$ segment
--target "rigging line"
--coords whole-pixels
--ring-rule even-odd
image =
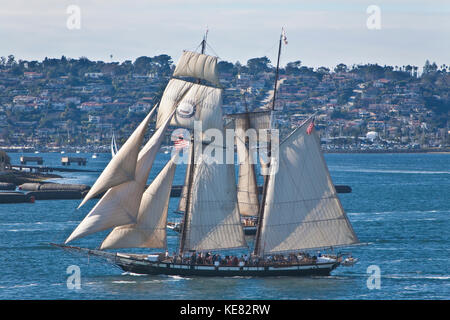
[[[218,59],[222,60],[222,59],[212,47],[206,42],[206,46],[213,52]]]
[[[58,235],[63,234],[67,231],[65,230],[60,230],[59,232],[53,233],[53,240],[55,240],[56,241],[51,241],[54,243],[58,243],[59,239],[60,240],[59,238],[57,242],[56,239],[55,239]],[[78,209],[76,208],[74,208],[70,214],[70,216],[73,216],[79,213]],[[64,237],[66,239],[70,236],[71,232],[69,235]],[[77,225],[82,222],[80,221],[81,222],[77,222]]]

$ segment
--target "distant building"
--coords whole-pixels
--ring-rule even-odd
[[[100,72],[93,72],[89,73],[85,73],[84,76],[87,78],[97,79],[103,77],[104,74]]]
[[[32,72],[24,72],[24,77],[30,79],[36,79],[43,78],[43,74],[42,73]]]
[[[103,109],[103,104],[95,102],[85,102],[78,106],[78,108],[82,111],[88,112],[93,111],[99,111]]]

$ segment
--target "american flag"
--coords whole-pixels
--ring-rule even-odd
[[[282,38],[285,45],[289,44],[288,43],[286,33],[283,27],[282,29]]]
[[[309,136],[311,134],[313,129],[314,129],[314,118],[309,125],[306,131],[306,132]]]
[[[174,141],[174,146],[176,150],[180,150],[189,147],[190,143],[189,141],[181,138],[179,139]]]

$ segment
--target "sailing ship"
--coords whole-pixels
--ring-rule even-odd
[[[115,136],[113,131],[112,135],[111,142],[111,153],[112,157],[114,157],[116,153],[117,155],[118,149],[118,147],[117,146]]]
[[[266,157],[259,155],[265,174],[262,198],[258,198],[254,164],[250,160],[253,155],[243,132],[249,128],[271,132],[273,108],[266,111],[233,115],[231,123],[224,124],[221,107],[223,90],[220,85],[217,68],[217,57],[205,54],[207,33],[201,42],[202,52],[184,51],[159,102],[149,113],[111,160],[82,201],[80,207],[99,194],[105,192],[103,196],[67,239],[64,244],[53,244],[61,248],[102,258],[126,271],[141,274],[159,274],[189,276],[289,276],[326,275],[346,261],[344,255],[312,255],[307,252],[358,244],[358,239],[341,205],[326,165],[320,146],[320,140],[315,130],[313,116],[307,120],[278,145],[278,158],[270,153],[271,148],[267,148]],[[201,121],[202,131],[194,131],[195,138],[184,151],[188,158],[184,185],[178,208],[183,213],[177,254],[170,256],[167,249],[167,221],[170,193],[176,168],[180,158],[178,150],[146,189],[146,183],[155,158],[169,126],[194,129],[194,121]],[[236,183],[234,164],[214,161],[206,150],[214,143],[206,132],[212,128],[223,132],[227,126],[235,128],[240,180]],[[223,256],[215,252],[228,252],[232,250],[250,250],[243,231],[242,216],[258,220],[253,252],[237,257]],[[70,246],[69,242],[104,230],[111,230],[98,249],[92,249]],[[141,248],[162,249],[166,252],[141,254],[104,251],[124,248]],[[146,129],[156,112],[156,131],[141,150]],[[279,62],[278,58],[273,100],[276,96]],[[215,148],[215,152],[224,152],[222,160],[226,158],[225,149]],[[281,49],[282,36],[280,36],[279,57]]]

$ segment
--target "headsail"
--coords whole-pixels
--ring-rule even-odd
[[[200,154],[200,149],[204,147],[200,144],[195,146],[196,154],[199,154],[198,160],[193,169],[192,185],[190,195],[188,212],[185,215],[185,219],[183,251],[195,250],[200,251],[246,247],[237,201],[235,180],[234,165],[223,163],[209,163],[211,159],[204,153]]]
[[[79,208],[90,199],[112,187],[117,186],[125,182],[133,180],[135,178],[136,166],[138,156],[140,147],[141,147],[145,132],[151,117],[155,111],[157,106],[155,106],[129,138],[103,171],[81,203],[78,208]]]
[[[222,101],[222,89],[207,86],[172,78],[169,82],[165,90],[159,106],[156,128],[158,128],[175,109],[177,111],[172,119],[171,125],[192,129],[194,128],[194,121],[201,121],[203,130],[214,128],[222,128],[223,122],[221,109]]]
[[[262,223],[260,242],[260,255],[336,246],[355,244],[358,240],[339,201],[320,148],[320,140],[314,129],[309,135],[306,131],[312,120],[309,119],[282,142],[279,148],[278,171],[269,176],[267,195]]]
[[[146,248],[167,248],[167,243],[166,239],[167,217],[171,188],[176,166],[176,154],[166,165],[163,169],[153,181],[144,193],[141,200],[136,223],[117,227],[108,235],[101,245],[100,249],[148,247]]]
[[[139,206],[153,162],[164,138],[164,135],[171,117],[169,117],[163,126],[159,128],[139,153],[134,179],[109,189],[74,231],[66,241],[66,243],[87,235],[115,227],[136,222]]]
[[[184,51],[174,71],[173,76],[189,77],[206,80],[212,83],[217,86],[219,85],[219,81],[217,63],[217,57],[199,53],[188,51]]]

